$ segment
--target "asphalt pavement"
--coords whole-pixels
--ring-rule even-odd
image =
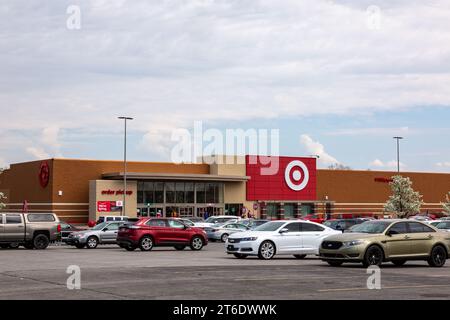
[[[253,257],[241,260],[225,253],[224,245],[220,243],[211,243],[201,251],[195,252],[188,249],[177,251],[171,248],[157,248],[150,252],[133,251],[129,252],[116,246],[101,246],[93,250],[62,246],[52,246],[45,250],[8,249],[0,250],[0,299],[180,299],[217,299],[221,300],[262,299],[272,300],[283,299],[450,299],[450,259],[444,268],[429,268],[426,262],[408,262],[403,268],[387,263],[380,269],[380,281],[381,289],[369,289],[366,283],[370,274],[358,264],[350,264],[332,268],[315,257],[308,257],[302,260],[281,256],[270,261],[263,261]],[[67,280],[72,274],[67,273],[69,265],[80,269],[80,289],[68,289]],[[69,284],[74,284],[71,277]]]

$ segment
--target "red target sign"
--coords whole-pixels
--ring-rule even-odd
[[[41,163],[39,171],[39,181],[42,188],[46,188],[49,182],[50,178],[50,170],[48,162],[45,161]]]
[[[266,200],[279,201],[287,201],[316,200],[316,159],[303,157],[270,157],[272,167],[277,162],[278,170],[272,170],[272,174],[268,175],[264,168],[268,166],[268,161],[266,156],[262,162],[252,159],[247,155],[246,172],[247,176],[251,176],[247,184],[247,201],[262,201]]]

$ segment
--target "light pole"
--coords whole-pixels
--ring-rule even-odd
[[[127,183],[127,120],[133,120],[133,118],[129,117],[122,116],[117,118],[124,121],[124,185],[123,202],[121,214],[123,216],[125,215],[126,207],[126,203]]]
[[[397,140],[397,172],[400,172],[400,166],[399,149],[399,140],[403,139],[403,137],[398,136],[394,137],[393,138]]]

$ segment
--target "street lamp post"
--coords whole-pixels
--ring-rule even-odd
[[[403,139],[403,137],[398,136],[394,137],[393,138],[397,140],[397,172],[400,172],[400,165],[399,148],[399,140]]]
[[[134,118],[121,116],[117,118],[124,121],[124,186],[123,201],[121,215],[123,216],[125,215],[126,205],[127,182],[127,120],[134,120],[132,119]]]

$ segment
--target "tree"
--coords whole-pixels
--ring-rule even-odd
[[[392,194],[384,206],[385,211],[393,212],[400,218],[406,218],[410,216],[415,214],[420,213],[420,208],[423,203],[422,196],[416,191],[412,187],[412,181],[407,177],[403,177],[399,175],[392,177],[392,182],[389,183],[392,191]]]
[[[337,163],[335,163],[330,165],[329,164],[328,169],[333,170],[351,170],[351,167],[343,165],[344,164]]]
[[[446,201],[442,203],[441,203],[443,207],[444,211],[444,214],[448,216],[450,216],[450,192],[448,192],[448,194],[446,196]]]
[[[1,201],[7,198],[6,197],[1,191],[0,193],[0,209],[2,209],[6,207],[6,205]],[[0,168],[0,174],[2,174],[3,170],[3,169]]]

